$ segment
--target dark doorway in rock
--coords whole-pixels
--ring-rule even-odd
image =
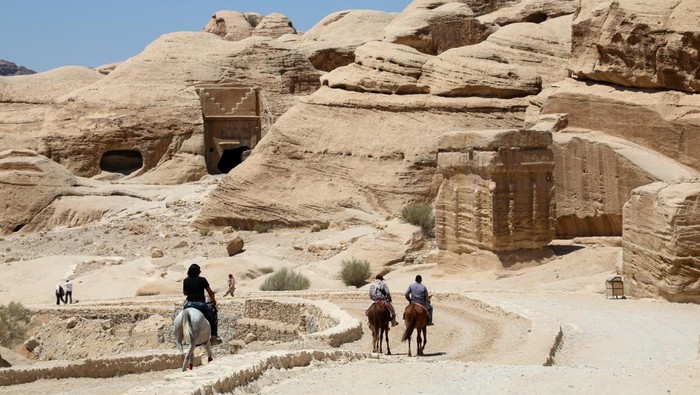
[[[130,174],[139,169],[143,166],[143,158],[140,152],[136,150],[114,150],[103,153],[100,163],[100,167],[103,171],[115,173],[120,173],[126,175]]]
[[[246,146],[242,146],[234,149],[224,149],[221,158],[218,163],[218,168],[220,172],[225,174],[227,173],[237,166],[243,161],[245,152],[250,150],[250,148]]]

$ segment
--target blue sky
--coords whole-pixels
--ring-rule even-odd
[[[150,43],[162,34],[178,31],[201,31],[213,13],[220,10],[251,11],[265,15],[276,12],[287,15],[299,31],[306,31],[325,16],[335,11],[349,9],[372,9],[398,13],[409,4],[411,0],[233,0],[117,0],[113,1],[95,0],[5,0],[0,8],[0,58],[39,72],[66,65],[81,65],[93,67],[124,60],[139,53]]]

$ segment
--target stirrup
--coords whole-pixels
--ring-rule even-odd
[[[398,325],[399,325],[398,321],[394,320],[391,322],[392,327],[394,327]]]

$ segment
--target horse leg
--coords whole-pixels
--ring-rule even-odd
[[[422,356],[423,354],[423,339],[421,334],[422,330],[418,328],[417,333],[417,355]]]
[[[205,343],[205,347],[207,354],[208,358],[208,362],[209,362],[213,361],[213,357],[212,354],[210,341],[209,340]]]
[[[411,340],[412,334],[410,337],[409,335],[408,342],[408,356],[411,357],[412,355],[411,346],[412,338]]]
[[[389,328],[387,328],[385,332],[385,336],[387,345],[387,355],[391,355],[390,347],[389,344],[389,337],[388,332],[389,334]]]
[[[383,352],[383,339],[384,329],[382,328],[380,328],[379,333],[379,337],[378,335],[379,341],[379,353],[382,354]]]
[[[426,326],[423,330],[423,342],[421,350],[421,352],[423,352],[426,344],[427,344],[427,328]]]

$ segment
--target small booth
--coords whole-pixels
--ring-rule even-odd
[[[606,281],[606,299],[625,299],[624,292],[624,285],[622,276],[618,275],[614,275],[609,277]]]

